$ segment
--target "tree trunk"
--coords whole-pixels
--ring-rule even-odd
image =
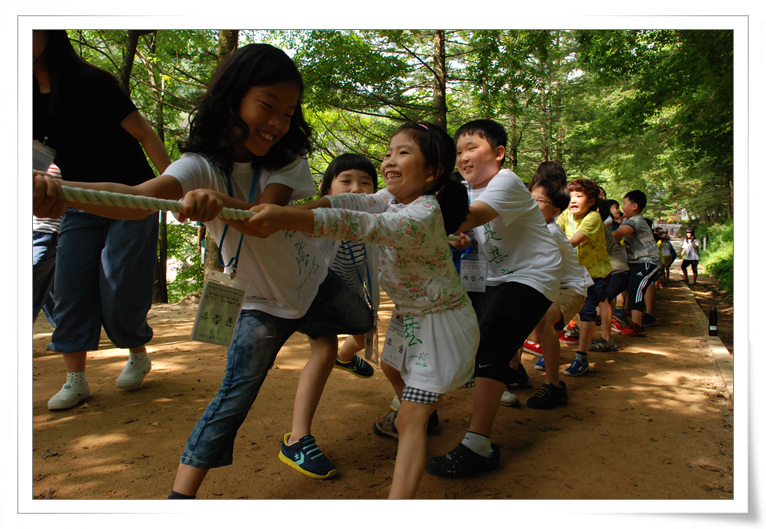
[[[446,130],[447,118],[446,89],[446,79],[447,75],[446,68],[445,30],[437,30],[434,35],[434,115],[433,120],[435,124]]]
[[[223,267],[220,266],[218,258],[218,246],[213,236],[206,229],[204,252],[203,257],[205,278],[211,270],[223,271]],[[219,33],[219,44],[218,48],[219,54],[219,63],[222,61],[236,49],[238,44],[238,30],[221,30]]]
[[[153,302],[162,303],[168,303],[167,280],[167,256],[168,252],[167,229],[167,215],[166,211],[161,211],[159,217],[158,260],[155,272],[155,279],[153,293]],[[154,96],[155,106],[154,112],[155,124],[155,129],[161,141],[165,143],[164,111],[162,103],[164,90],[163,90],[161,74],[156,64],[150,61],[146,61],[150,87]],[[156,56],[156,42],[157,34],[155,30],[149,50],[152,56]]]

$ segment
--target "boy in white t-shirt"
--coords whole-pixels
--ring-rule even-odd
[[[561,281],[556,299],[535,328],[534,333],[542,351],[544,365],[548,366],[545,372],[545,382],[535,395],[527,401],[526,407],[538,409],[550,409],[564,404],[569,400],[566,386],[559,378],[559,370],[561,346],[558,337],[566,322],[570,321],[580,310],[584,303],[587,292],[587,285],[576,254],[569,240],[555,220],[569,205],[570,195],[565,185],[552,180],[542,180],[532,187],[531,193],[542,213],[552,236],[556,242],[562,259]],[[520,362],[521,357],[520,350],[511,362],[511,369],[524,369]]]
[[[490,442],[491,428],[511,372],[509,362],[557,297],[561,275],[561,256],[537,204],[519,177],[508,169],[502,169],[508,136],[501,124],[488,120],[476,120],[463,125],[456,133],[458,170],[468,184],[471,204],[469,215],[458,231],[465,232],[472,229],[477,246],[476,258],[486,266],[486,291],[469,293],[479,322],[481,336],[475,364],[475,392],[472,418],[465,438],[449,454],[429,459],[425,468],[431,474],[443,477],[461,477],[496,468],[499,464],[499,447]],[[472,238],[463,233],[464,241]]]

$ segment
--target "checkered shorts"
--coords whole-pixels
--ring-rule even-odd
[[[429,404],[436,403],[443,394],[435,393],[415,388],[406,385],[403,390],[402,399],[418,403]]]

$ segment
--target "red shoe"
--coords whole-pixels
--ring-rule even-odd
[[[539,357],[542,356],[542,349],[539,343],[527,340],[524,344],[522,350],[525,352],[535,355]]]
[[[644,327],[638,325],[633,322],[630,322],[628,327],[623,328],[620,332],[620,334],[625,336],[640,337],[646,336],[646,333]]]
[[[617,332],[623,333],[621,332],[629,327],[630,323],[630,321],[627,326],[623,324],[618,320],[614,317],[613,316],[611,323],[611,329]]]
[[[559,336],[559,342],[566,344],[579,344],[579,336],[575,336],[569,331],[563,330]]]

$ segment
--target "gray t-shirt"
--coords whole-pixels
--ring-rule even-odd
[[[623,221],[622,225],[627,225],[634,229],[633,233],[624,237],[627,253],[627,261],[629,264],[640,263],[660,263],[661,259],[659,251],[651,229],[646,221],[640,213]]]

